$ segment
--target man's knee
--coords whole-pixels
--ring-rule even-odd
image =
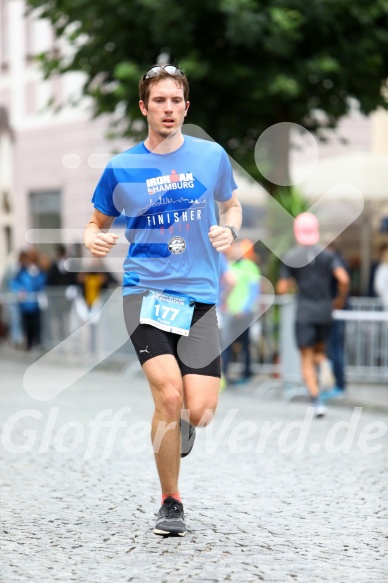
[[[205,427],[210,424],[213,419],[215,412],[216,408],[215,406],[211,408],[189,410],[190,418],[190,423],[197,427]]]
[[[172,419],[178,418],[183,404],[183,396],[181,391],[177,388],[169,387],[162,391],[157,404],[156,408],[160,410],[164,414],[162,415]]]

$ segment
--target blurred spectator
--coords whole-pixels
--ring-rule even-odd
[[[6,339],[7,337],[8,331],[6,323],[4,317],[4,306],[0,304],[0,340]]]
[[[55,345],[67,338],[70,331],[70,315],[71,299],[75,296],[71,292],[70,286],[76,285],[76,274],[68,271],[65,267],[65,262],[68,257],[65,246],[60,244],[56,248],[56,255],[47,271],[47,292],[49,312],[49,319],[47,323],[50,336],[50,342]]]
[[[345,321],[338,319],[334,319],[331,328],[327,348],[327,355],[331,362],[335,381],[335,387],[324,395],[326,398],[330,398],[343,395],[346,388],[345,367]],[[332,241],[326,248],[333,252],[335,257],[346,271],[350,278],[350,269],[348,264],[339,250]],[[337,297],[339,292],[338,287],[338,280],[332,275],[331,284],[331,294],[333,299]],[[342,309],[348,309],[348,297],[347,297]]]
[[[229,383],[240,384],[248,381],[252,374],[251,365],[250,326],[255,320],[255,316],[257,309],[257,303],[260,292],[260,270],[254,258],[252,241],[247,240],[234,242],[228,253],[228,258],[230,266],[231,280],[234,279],[234,283],[225,299],[225,309],[223,313],[223,326],[221,330],[222,345],[225,347],[222,353],[222,370],[224,382]],[[229,376],[229,367],[232,357],[232,352],[237,343],[240,347],[243,357],[243,372],[240,378],[232,381]]]
[[[93,258],[90,262],[88,270],[78,273],[76,277],[76,282],[79,293],[68,293],[67,297],[74,300],[74,309],[72,313],[72,318],[71,331],[76,330],[82,324],[89,321],[97,315],[101,308],[103,303],[102,292],[110,287],[117,287],[117,282],[111,273],[103,271],[103,265],[100,259]]]
[[[379,295],[376,291],[375,286],[375,278],[376,272],[379,266],[382,262],[383,255],[388,251],[388,243],[383,243],[379,245],[378,252],[378,259],[373,262],[370,269],[368,288],[368,297],[379,297]]]
[[[34,346],[39,346],[41,343],[41,306],[39,301],[41,293],[44,289],[46,278],[44,271],[40,268],[39,257],[34,249],[29,251],[22,251],[19,256],[19,266],[13,278],[11,279],[10,286],[11,291],[16,292],[21,314],[26,343],[26,349],[29,350]]]
[[[111,286],[116,286],[117,282],[111,273],[100,270],[102,265],[101,259],[93,258],[90,263],[89,271],[79,273],[76,278],[77,285],[81,286],[82,293],[86,308],[91,312],[95,312],[96,308],[100,309],[101,297],[101,292]]]
[[[216,307],[218,326],[222,340],[223,338],[224,319],[226,311],[226,299],[231,290],[234,286],[236,282],[235,278],[232,272],[231,267],[225,254],[220,252],[220,280],[218,302]],[[220,385],[220,391],[223,391],[226,387],[226,380],[224,375],[222,375]]]
[[[289,292],[291,280],[295,281],[298,287],[296,321],[295,325],[296,341],[300,352],[302,377],[310,395],[317,417],[325,416],[326,410],[321,400],[316,366],[326,360],[325,345],[329,337],[332,321],[332,308],[344,308],[348,292],[350,280],[346,271],[339,260],[333,252],[318,245],[320,235],[318,221],[312,213],[301,213],[294,219],[294,235],[298,244],[289,250],[284,257],[279,280],[276,287],[277,294],[284,294]],[[331,279],[333,275],[338,282],[338,295],[333,299],[331,292]]]
[[[65,262],[68,256],[64,245],[57,245],[56,250],[56,254],[54,259],[47,271],[47,280],[46,282],[47,286],[61,286],[66,287],[75,284],[76,280],[75,274],[66,270],[65,266]]]
[[[381,254],[381,258],[380,262],[376,268],[374,278],[373,284],[374,290],[377,296],[381,299],[384,309],[388,311],[388,247],[385,247]]]
[[[231,290],[234,286],[236,282],[235,277],[232,272],[231,267],[224,253],[220,253],[220,277],[219,294],[217,307],[217,311],[218,325],[220,330],[223,326],[223,318],[226,311],[226,299]]]
[[[68,290],[80,290],[66,296],[74,300],[70,320],[70,331],[73,332],[78,329],[84,324],[88,322],[95,326],[99,321],[99,313],[103,304],[103,299],[102,292],[110,287],[117,287],[117,282],[111,273],[102,271],[102,263],[100,259],[92,259],[90,263],[88,271],[78,273],[76,277],[77,287],[69,286]],[[93,327],[89,331],[85,331],[89,338],[89,349],[93,354],[96,350],[96,340]]]
[[[1,291],[6,293],[6,312],[5,316],[8,326],[8,330],[9,340],[15,348],[22,348],[24,341],[21,313],[19,303],[11,289],[11,282],[20,269],[20,265],[16,256],[11,255],[8,260],[1,286]]]

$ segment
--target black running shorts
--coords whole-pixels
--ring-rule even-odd
[[[325,343],[328,339],[330,332],[331,328],[331,324],[322,324],[304,323],[296,322],[295,326],[296,340],[298,348],[309,347],[313,347],[317,344]]]
[[[183,336],[173,333],[164,331],[148,324],[140,324],[140,312],[143,293],[128,295],[123,298],[124,317],[128,333],[136,351],[141,366],[148,360],[159,355],[170,354],[176,357],[182,376],[189,374],[197,374],[221,378],[221,366],[219,333],[215,305],[196,302],[189,336]]]

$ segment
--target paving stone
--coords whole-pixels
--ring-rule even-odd
[[[144,430],[152,415],[152,400],[142,375],[129,378],[116,372],[93,371],[50,402],[34,401],[23,389],[24,364],[0,360],[2,444],[0,450],[1,542],[0,582],[4,583],[25,582],[39,583],[86,582],[97,583],[154,582],[235,582],[265,581],[323,583],[364,583],[388,580],[387,547],[387,432],[368,444],[382,446],[376,453],[363,453],[358,444],[365,428],[388,426],[388,416],[383,412],[361,411],[349,451],[329,451],[328,446],[341,444],[345,435],[337,424],[351,419],[353,409],[329,407],[329,415],[323,420],[312,420],[302,449],[282,448],[280,437],[290,423],[303,422],[306,404],[267,399],[237,391],[222,393],[214,427],[199,431],[194,451],[182,461],[180,488],[184,503],[189,533],[182,539],[156,537],[152,531],[160,502],[159,486],[148,435]],[[104,425],[95,433],[96,420],[102,411],[108,423],[115,416],[123,423],[114,434]],[[129,448],[124,435],[136,422],[143,431]],[[278,423],[262,447],[257,446],[268,423]],[[255,432],[242,439],[247,421]],[[289,446],[296,440],[296,429],[289,433]],[[5,439],[8,426],[12,445]],[[58,366],[57,374],[60,379],[62,369]],[[310,447],[319,444],[318,452]]]

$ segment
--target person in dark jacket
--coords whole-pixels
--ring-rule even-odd
[[[10,283],[10,289],[17,294],[22,317],[23,329],[25,335],[26,345],[26,349],[30,350],[33,346],[37,346],[41,344],[41,313],[39,301],[39,295],[43,290],[45,286],[46,278],[45,272],[40,268],[38,257],[34,251],[22,251],[19,256],[19,268]]]

